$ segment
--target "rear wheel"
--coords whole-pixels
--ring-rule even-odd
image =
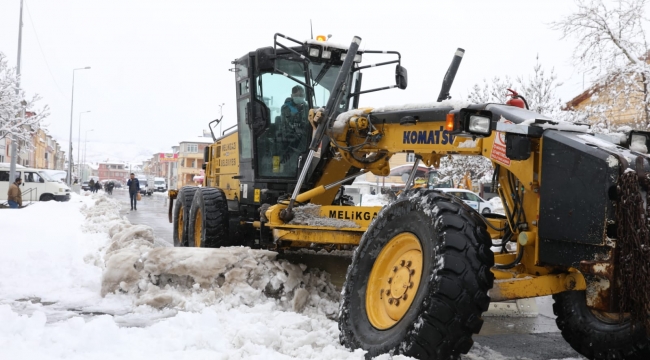
[[[200,247],[208,247],[213,248],[227,246],[231,245],[229,234],[229,216],[227,202],[225,194],[221,189],[201,187],[195,193],[189,217],[188,238],[190,242],[189,246]]]
[[[487,294],[493,283],[493,276],[489,268],[495,263],[490,248],[491,240],[479,215],[464,203],[443,193],[417,188],[383,209],[364,235],[349,267],[343,292],[339,322],[341,343],[350,348],[367,350],[370,357],[390,352],[402,354],[420,359],[449,359],[468,352],[473,343],[471,336],[479,331],[483,323],[480,315],[488,309],[490,300]]]
[[[187,232],[187,219],[188,219],[194,195],[198,188],[193,186],[186,186],[181,188],[178,193],[173,212],[173,238],[174,246],[178,247],[181,246],[188,246],[187,241],[188,237]]]
[[[40,196],[39,201],[50,201],[54,200],[54,196],[51,194],[44,194]]]
[[[491,213],[490,209],[489,208],[485,208],[480,212],[483,214],[487,214]]]
[[[595,360],[606,359],[650,359],[650,341],[643,326],[633,326],[629,320],[619,321],[619,314],[606,313],[589,309],[586,304],[585,291],[570,291],[553,295],[555,302],[553,309],[556,316],[556,323],[566,341],[578,352],[589,359]]]

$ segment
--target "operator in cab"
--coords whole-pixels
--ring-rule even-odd
[[[280,140],[282,148],[282,152],[281,162],[292,164],[297,161],[298,156],[306,150],[311,140],[312,127],[308,120],[309,107],[306,101],[304,87],[297,85],[291,89],[291,97],[287,98],[281,108],[281,118],[278,136]]]

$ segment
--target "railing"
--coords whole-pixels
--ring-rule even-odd
[[[24,203],[27,197],[28,195],[30,204],[35,201],[38,200],[38,192],[37,188],[30,188],[21,193],[21,195]],[[36,200],[33,199],[35,198]]]
[[[22,199],[23,199],[23,203],[24,205],[21,207],[25,207],[29,205],[35,201],[34,198],[38,199],[38,190],[35,188],[30,188],[21,193]],[[2,203],[0,203],[0,209],[3,208],[9,208],[9,205],[7,200],[6,202]],[[29,195],[29,203],[25,204],[25,200]]]

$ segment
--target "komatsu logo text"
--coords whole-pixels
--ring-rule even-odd
[[[443,126],[440,126],[439,130],[421,131],[404,131],[403,136],[403,144],[440,144],[442,145],[453,144],[454,138],[455,137],[445,130]]]

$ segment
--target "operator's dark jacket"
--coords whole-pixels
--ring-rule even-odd
[[[135,193],[139,192],[140,188],[138,177],[133,179],[129,179],[127,182],[127,186],[129,190],[130,193]]]

